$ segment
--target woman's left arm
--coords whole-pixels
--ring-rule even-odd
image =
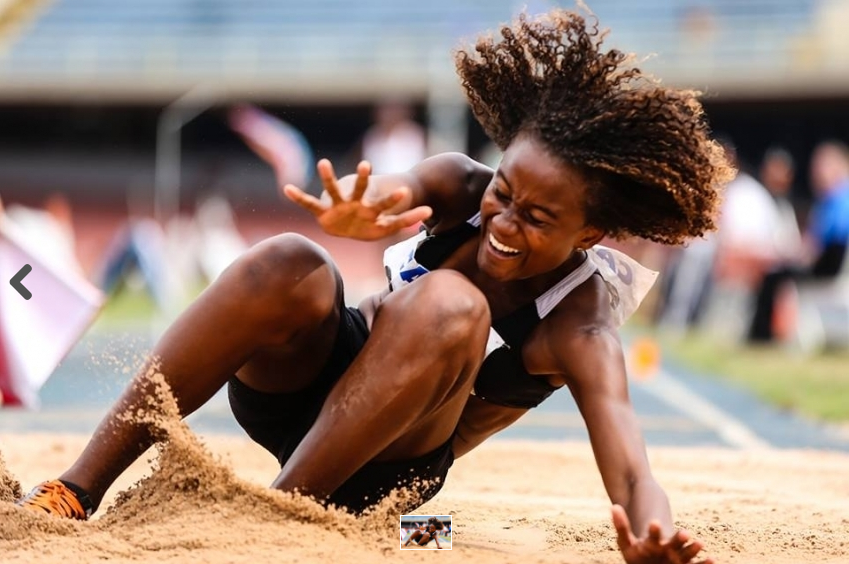
[[[572,331],[558,343],[555,355],[587,426],[595,458],[606,490],[613,504],[613,520],[617,531],[619,546],[627,563],[655,562],[691,562],[702,548],[700,541],[692,541],[688,532],[675,529],[667,496],[651,473],[639,424],[629,397],[624,358],[616,329],[601,324],[582,327]]]
[[[652,476],[639,423],[629,397],[624,359],[618,336],[614,329],[599,327],[581,328],[559,348],[562,354],[561,362],[567,370],[567,382],[587,426],[595,458],[607,492],[612,502],[625,508],[635,531],[645,535],[650,521],[659,520],[664,533],[669,536],[674,529],[668,498]]]

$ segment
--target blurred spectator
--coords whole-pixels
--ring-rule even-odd
[[[789,259],[800,256],[802,249],[802,239],[796,210],[792,199],[792,193],[795,176],[795,165],[793,157],[784,148],[774,147],[767,150],[764,156],[760,170],[760,180],[775,200],[779,223],[775,238],[780,254]]]
[[[179,309],[198,287],[213,282],[248,246],[238,231],[229,202],[221,196],[215,195],[203,199],[199,204],[194,215],[178,215],[170,219],[164,228],[156,221],[138,209],[132,210],[127,221],[115,235],[100,266],[98,282],[106,293],[114,296],[124,284],[146,290],[162,313],[170,314]]]
[[[774,338],[773,319],[776,297],[782,286],[789,281],[811,278],[822,279],[833,278],[841,272],[849,239],[849,149],[840,142],[831,141],[820,144],[815,150],[811,162],[811,183],[816,201],[812,210],[805,241],[808,252],[800,260],[787,262],[768,274],[764,279],[758,293],[755,315],[749,333],[749,339],[754,342],[770,341]]]
[[[149,217],[130,217],[111,242],[100,267],[96,282],[103,291],[109,295],[115,295],[126,282],[135,280],[139,275],[145,288],[161,311],[168,311],[171,306],[168,290],[166,286],[166,239],[163,230],[155,220]]]
[[[677,24],[679,36],[678,49],[672,49],[669,54],[675,57],[680,67],[687,68],[698,67],[708,69],[715,67],[717,62],[717,43],[721,32],[718,18],[712,7],[704,3],[685,6],[678,14]]]
[[[715,275],[718,283],[752,291],[758,286],[765,273],[779,265],[798,258],[801,252],[801,238],[793,208],[786,196],[792,186],[793,172],[792,159],[788,153],[778,150],[769,150],[765,156],[761,169],[761,176],[771,185],[769,189],[742,168],[733,145],[726,141],[724,145],[731,162],[738,168],[738,174],[727,188],[719,222],[717,262]]]
[[[722,140],[729,161],[739,172],[726,188],[718,222],[718,231],[701,239],[695,240],[672,256],[664,277],[659,323],[679,330],[690,327],[700,322],[707,307],[724,309],[733,308],[741,330],[750,323],[751,309],[747,305],[766,272],[800,255],[800,238],[795,216],[785,194],[792,184],[792,160],[788,179],[787,160],[775,162],[788,154],[770,150],[763,164],[777,195],[773,194],[744,169],[738,158],[736,148],[730,140]],[[733,331],[730,317],[723,311],[720,316],[725,324],[724,330]]]
[[[697,324],[701,319],[712,284],[718,246],[718,237],[716,233],[710,233],[701,238],[692,240],[686,246],[672,250],[661,280],[660,297],[656,314],[658,323],[664,327],[676,330],[684,330]],[[737,166],[736,151],[730,142],[723,142],[731,164]],[[734,181],[731,182],[725,191],[726,204]]]
[[[279,188],[290,183],[305,189],[313,177],[314,167],[314,159],[311,147],[301,132],[289,124],[273,116],[254,106],[243,105],[233,108],[227,116],[231,128],[238,133],[248,146],[273,168]]]
[[[140,188],[135,190],[130,190],[126,193],[128,212],[127,219],[114,235],[95,270],[95,283],[110,297],[115,295],[126,286],[135,289],[144,289],[153,300],[161,312],[173,311],[174,303],[174,294],[169,287],[169,267],[173,264],[172,257],[168,255],[168,243],[165,230],[154,218],[154,207],[144,189]],[[179,214],[171,219],[174,224],[179,223]],[[189,246],[190,241],[184,241],[184,245]]]
[[[700,320],[711,285],[711,273],[715,259],[717,242],[715,234],[709,234],[704,237],[693,240],[684,247],[673,250],[663,273],[660,290],[661,294],[656,315],[658,324],[664,327],[676,330],[684,330],[697,324]]]
[[[373,174],[381,174],[402,172],[411,168],[427,157],[426,136],[423,126],[413,120],[413,112],[410,106],[401,102],[384,102],[375,109],[374,124],[366,132],[362,141],[362,158],[371,162]]]
[[[705,4],[687,6],[681,13],[679,21],[679,27],[686,40],[696,44],[708,44],[715,38],[718,32],[718,25],[717,18],[711,7]]]
[[[198,232],[200,246],[197,255],[200,270],[208,282],[212,282],[240,255],[249,247],[237,229],[233,211],[229,203],[224,197],[216,195],[208,198],[201,202],[196,212],[195,221]]]

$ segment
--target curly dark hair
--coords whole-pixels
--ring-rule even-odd
[[[442,521],[435,517],[430,517],[428,520],[428,525],[434,525],[437,530],[441,530],[445,527]]]
[[[557,158],[582,170],[590,183],[585,208],[587,222],[615,239],[636,236],[667,244],[678,244],[714,229],[720,190],[734,175],[719,144],[712,140],[696,91],[665,88],[630,63],[634,57],[615,49],[602,50],[605,33],[600,31],[594,15],[590,26],[580,13],[556,10],[535,18],[522,14],[510,25],[502,26],[499,41],[488,35],[478,39],[473,49],[459,49],[455,55],[455,64],[471,108],[488,136],[503,150],[523,131],[534,135]]]

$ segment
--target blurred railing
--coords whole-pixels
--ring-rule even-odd
[[[66,97],[70,95],[127,98],[171,98],[200,82],[212,83],[227,96],[260,98],[321,100],[371,98],[386,93],[426,96],[435,78],[453,74],[450,50],[461,39],[506,21],[522,7],[513,0],[417,0],[388,2],[384,0],[117,0],[56,0],[35,23],[0,55],[0,97]],[[834,89],[849,92],[849,44],[842,29],[849,21],[849,1],[833,0],[589,0],[603,26],[613,29],[608,44],[644,55],[653,54],[645,66],[668,81],[730,94],[770,90],[782,92]],[[545,11],[552,3],[530,3],[530,12]]]

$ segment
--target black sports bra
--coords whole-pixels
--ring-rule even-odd
[[[543,377],[531,375],[525,368],[521,353],[523,345],[533,330],[562,298],[596,272],[596,268],[588,259],[583,264],[561,280],[544,294],[507,315],[493,321],[486,356],[475,380],[473,393],[482,400],[502,406],[529,409],[537,406],[559,388],[549,384]],[[466,241],[480,234],[480,219],[479,214],[467,221],[441,233],[429,235],[425,232],[409,240],[417,245],[408,252],[394,253],[404,264],[394,270],[387,260],[387,273],[392,287],[414,281],[418,277],[437,268]]]

